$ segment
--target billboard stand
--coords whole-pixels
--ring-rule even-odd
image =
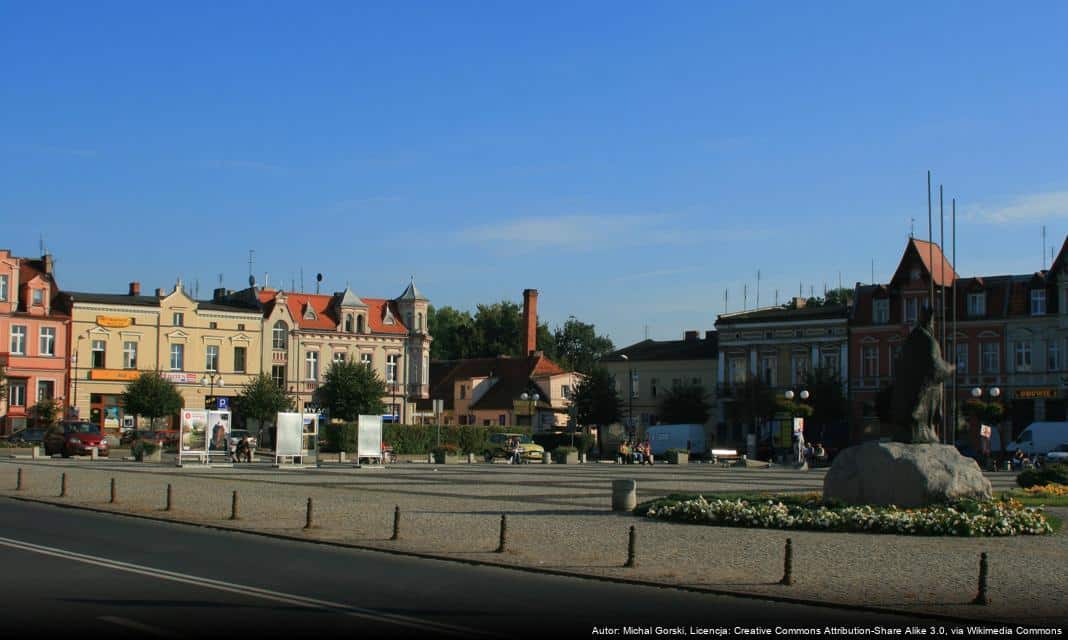
[[[292,413],[286,412],[277,414],[276,428],[277,432],[276,438],[274,466],[279,469],[294,468],[313,468],[318,467],[318,437],[319,415],[312,413]]]
[[[211,410],[184,408],[180,414],[180,430],[177,459],[177,466],[182,467],[188,460],[194,460],[201,465],[212,467],[232,466],[229,444],[231,427],[231,412],[227,410]]]
[[[382,442],[383,424],[382,415],[359,415],[358,420],[357,453],[353,461],[354,468],[361,468],[360,461],[364,459],[373,460],[380,466],[383,462],[383,446]]]

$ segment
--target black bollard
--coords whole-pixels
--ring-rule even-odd
[[[23,488],[23,468],[18,468],[17,472],[16,491],[21,491]]]
[[[172,501],[172,485],[167,483],[166,496],[165,511],[171,511],[173,502]]]
[[[793,584],[793,566],[792,568],[793,560],[792,540],[787,538],[785,547],[784,568],[784,574],[779,584],[788,586]]]
[[[67,497],[67,474],[63,473],[61,477],[61,489],[59,497]]]
[[[496,553],[503,553],[506,547],[507,529],[507,522],[506,515],[502,513],[500,522],[499,543]]]
[[[399,539],[399,533],[400,515],[399,506],[395,506],[393,525],[393,532],[390,540],[395,541]]]
[[[110,483],[110,496],[109,503],[114,504],[117,502],[116,493],[116,482],[115,478],[111,478]]]
[[[309,497],[307,500],[306,515],[306,523],[304,529],[309,529],[313,528],[313,499]]]
[[[978,592],[972,603],[978,605],[990,605],[990,598],[988,592],[988,553],[982,552],[980,558],[980,566],[978,582]]]
[[[635,554],[636,536],[635,526],[631,524],[629,531],[628,549],[627,556],[627,560],[624,566],[625,567],[631,568],[636,566]]]
[[[232,493],[232,500],[230,520],[239,520],[239,500],[238,491],[234,490]]]

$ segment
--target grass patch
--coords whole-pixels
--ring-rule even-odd
[[[1053,495],[1042,493],[1028,493],[1022,490],[999,492],[998,496],[1002,498],[1010,498],[1017,501],[1026,506],[1039,507],[1068,507],[1068,495]]]
[[[1048,534],[1054,532],[1053,519],[1044,514],[1041,509],[1027,506],[1010,496],[986,501],[962,500],[916,509],[903,509],[892,506],[851,506],[824,499],[817,493],[776,494],[751,492],[712,495],[674,494],[640,504],[635,510],[635,515],[663,520],[696,524],[758,528],[939,536],[1000,536]]]

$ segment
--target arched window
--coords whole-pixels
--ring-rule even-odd
[[[346,314],[345,319],[345,332],[352,333],[353,331],[353,318],[351,314]]]
[[[418,331],[422,331],[423,329],[423,313],[419,312],[417,315],[417,319],[416,330]]]
[[[287,346],[287,338],[288,332],[286,324],[280,320],[274,324],[272,338],[273,348],[277,350],[284,350]]]
[[[406,321],[405,323],[410,330],[413,326],[412,322],[413,318],[411,313],[407,313],[406,316]]]
[[[366,331],[365,323],[365,319],[362,314],[357,316],[357,333],[365,333]]]

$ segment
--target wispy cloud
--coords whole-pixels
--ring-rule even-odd
[[[989,204],[981,204],[968,208],[965,212],[965,218],[973,221],[994,224],[1008,224],[1055,218],[1063,218],[1068,217],[1068,191],[1054,191],[1021,196],[1007,203],[993,205]]]
[[[90,149],[43,145],[29,144],[14,144],[7,147],[14,151],[39,154],[60,155],[74,157],[87,158],[96,157],[98,154],[96,150]]]
[[[547,249],[592,250],[632,246],[637,244],[652,245],[689,244],[698,241],[687,229],[673,227],[667,215],[654,214],[650,215],[570,215],[551,217],[530,217],[508,220],[493,224],[470,227],[454,233],[455,241],[505,248],[509,252],[526,252]]]

